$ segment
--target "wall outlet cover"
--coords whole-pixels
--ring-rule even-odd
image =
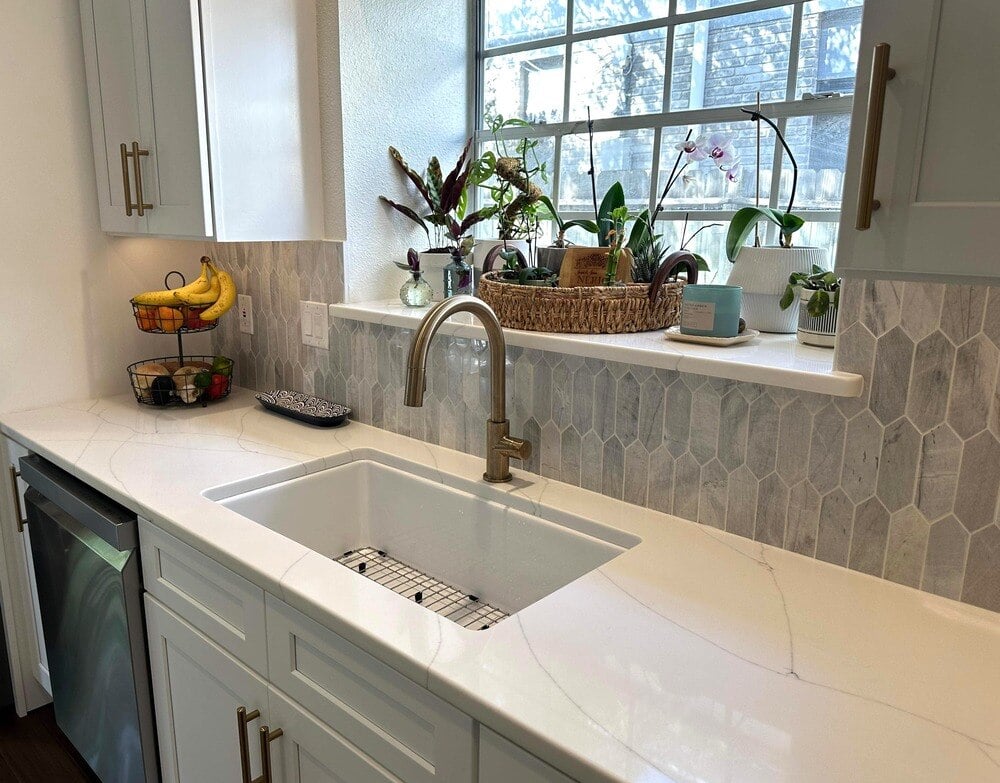
[[[329,350],[329,305],[322,303],[301,301],[300,306],[302,341],[305,345],[326,350]]]
[[[249,294],[239,294],[237,298],[237,309],[239,320],[239,328],[241,333],[252,335],[254,332],[254,324],[252,298]]]

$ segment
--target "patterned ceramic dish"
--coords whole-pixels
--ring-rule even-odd
[[[286,390],[275,390],[268,393],[258,393],[255,398],[267,409],[284,416],[318,426],[331,427],[343,424],[348,418],[351,412],[350,408],[319,397]]]

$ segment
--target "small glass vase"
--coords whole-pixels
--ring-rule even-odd
[[[404,283],[400,289],[399,294],[401,302],[408,307],[424,307],[431,303],[434,291],[428,282],[423,279],[420,271],[411,272],[411,278]]]
[[[444,269],[443,277],[444,289],[444,298],[460,295],[471,295],[473,291],[473,268],[459,256],[455,256],[452,261]]]

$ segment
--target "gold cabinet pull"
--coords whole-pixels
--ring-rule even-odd
[[[132,216],[134,207],[132,199],[128,161],[130,155],[126,143],[121,143],[120,149],[125,205],[125,212],[128,217]]]
[[[140,157],[149,157],[149,151],[140,149],[139,143],[134,141],[132,144],[132,149],[131,154],[135,176],[136,186],[136,209],[139,216],[144,216],[145,210],[153,209],[153,205],[145,203]]]
[[[260,711],[256,709],[249,713],[245,707],[241,706],[237,709],[238,733],[238,737],[240,753],[241,771],[241,783],[253,783],[251,776],[249,749],[249,741],[247,733],[247,727],[249,722],[253,720],[258,719],[261,715]]]
[[[858,231],[870,230],[873,214],[881,205],[875,198],[875,183],[882,129],[887,83],[895,77],[895,70],[889,67],[890,45],[884,42],[874,46],[873,60],[863,147],[856,227]]]
[[[271,761],[270,743],[282,736],[285,732],[280,728],[271,731],[268,726],[262,726],[259,731],[261,763],[262,773],[253,783],[273,783],[273,775]]]
[[[21,475],[19,471],[11,465],[9,471],[11,486],[13,493],[15,509],[17,517],[17,528],[19,533],[23,533],[27,520],[22,510],[18,480]]]

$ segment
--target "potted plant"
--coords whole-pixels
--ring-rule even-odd
[[[835,345],[841,281],[834,273],[814,265],[810,273],[793,273],[789,278],[780,303],[782,310],[790,310],[798,316],[797,339],[803,344],[831,348]],[[798,299],[798,309],[792,306]]]
[[[595,236],[598,232],[597,222],[587,219],[563,220],[549,197],[543,195],[539,201],[544,210],[539,212],[539,220],[551,220],[556,226],[556,235],[551,246],[537,249],[537,262],[539,266],[543,266],[556,272],[560,270],[566,249],[573,245],[566,238],[566,233],[573,228],[579,228]]]
[[[467,191],[474,162],[470,156],[473,140],[469,139],[453,169],[444,176],[438,157],[432,157],[424,173],[418,173],[409,166],[396,148],[390,146],[389,153],[398,168],[414,186],[423,203],[419,208],[412,208],[381,195],[383,202],[421,227],[427,236],[429,249],[419,255],[419,265],[425,277],[430,277],[436,300],[440,300],[451,284],[444,269],[454,260],[455,254],[472,228],[481,222],[492,219],[497,208],[490,206],[467,215]]]
[[[474,163],[470,178],[470,187],[481,186],[489,192],[497,225],[497,238],[478,239],[474,252],[474,263],[477,269],[488,271],[500,260],[506,262],[515,257],[522,265],[530,265],[534,259],[539,232],[542,191],[537,182],[545,183],[548,179],[547,163],[538,157],[539,139],[524,137],[515,141],[507,139],[503,132],[511,128],[531,128],[530,123],[518,118],[504,118],[501,114],[486,119],[493,138],[493,149],[487,151]]]
[[[748,325],[761,331],[788,334],[796,332],[797,324],[795,311],[782,309],[781,302],[787,282],[792,274],[807,274],[815,267],[826,267],[826,250],[822,248],[793,246],[794,235],[803,227],[805,220],[793,213],[798,177],[798,167],[794,156],[783,135],[775,123],[758,111],[743,109],[757,125],[757,133],[761,132],[760,123],[764,122],[774,130],[792,165],[793,173],[791,192],[787,209],[783,212],[767,207],[756,206],[742,208],[735,213],[730,224],[726,242],[727,257],[734,264],[728,283],[743,287],[743,315]],[[761,220],[774,224],[778,228],[779,244],[776,248],[759,246],[759,232],[754,232]],[[743,247],[752,231],[757,236],[754,247]],[[757,166],[757,180],[759,193],[760,163],[758,159]]]

